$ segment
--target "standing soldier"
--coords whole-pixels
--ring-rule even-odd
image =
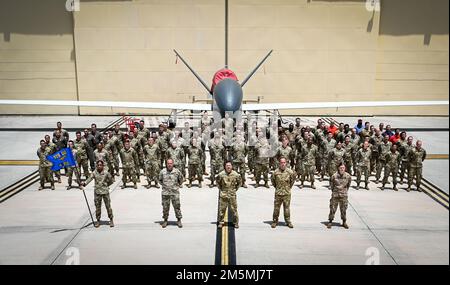
[[[304,131],[303,130],[297,137],[295,141],[295,149],[293,150],[295,153],[295,169],[297,180],[298,181],[300,181],[302,177],[305,170],[305,167],[303,158],[304,154],[303,153],[303,149],[306,143],[306,140],[302,137],[302,133],[304,137]]]
[[[113,157],[113,153],[112,148],[115,146],[109,140],[108,134],[104,132],[103,137],[103,141],[104,149],[108,155],[108,161],[106,165],[107,168],[113,178],[114,178],[114,172]]]
[[[135,128],[131,134],[130,137],[131,138],[130,142],[131,148],[133,148],[136,153],[138,158],[138,162],[136,166],[136,169],[137,179],[140,180],[140,176],[141,174],[140,169],[144,169],[145,172],[143,147],[142,142],[139,136],[137,128]]]
[[[342,143],[338,141],[335,148],[329,152],[329,177],[330,177],[337,172],[337,170],[338,166],[344,162],[345,151],[342,147]]]
[[[154,181],[156,186],[154,187],[159,188],[158,182],[159,178],[158,176],[161,170],[160,163],[160,150],[153,137],[148,138],[148,143],[144,147],[144,156],[145,170],[145,174],[147,178],[148,184],[146,188],[151,188],[151,182]]]
[[[120,153],[122,164],[123,169],[122,174],[122,178],[123,184],[120,189],[124,189],[128,180],[128,179],[132,181],[134,185],[134,189],[137,189],[137,187],[136,166],[139,162],[137,154],[133,148],[131,148],[129,139],[125,141],[124,149],[122,149]]]
[[[109,172],[109,170],[107,165],[110,164],[110,155],[104,148],[104,144],[103,142],[99,142],[97,145],[97,149],[94,152],[94,159],[96,164],[99,160],[103,161],[105,171]],[[114,177],[113,178],[114,180]]]
[[[381,190],[384,190],[385,186],[385,185],[388,181],[389,176],[392,172],[393,184],[393,190],[398,191],[397,186],[396,188],[397,182],[397,175],[399,171],[399,167],[401,159],[401,155],[400,154],[397,150],[397,145],[392,145],[391,150],[388,154],[387,153],[385,158],[386,162],[386,166],[384,174],[384,178],[383,178]]]
[[[270,145],[269,145],[267,140],[264,136],[260,141],[255,147],[255,175],[254,173],[256,185],[255,183],[255,188],[259,187],[260,185],[259,183],[261,179],[262,175],[265,183],[264,186],[269,189],[268,181],[269,165],[269,160],[271,149]]]
[[[53,175],[51,170],[52,164],[50,161],[48,161],[46,157],[51,154],[52,154],[51,149],[46,143],[45,140],[41,140],[40,143],[40,147],[37,151],[37,155],[39,159],[39,168],[40,184],[39,191],[43,189],[44,187],[45,182],[47,181],[51,183],[51,189],[55,191]]]
[[[112,131],[108,131],[108,137],[109,137],[107,145],[104,147],[111,151],[112,161],[112,165],[114,169],[114,171],[110,172],[113,174],[115,170],[115,175],[119,177],[119,151],[121,148],[121,143],[119,139],[115,136],[114,135]]]
[[[141,144],[144,145],[147,141],[150,136],[150,131],[146,128],[145,128],[144,124],[145,124],[144,120],[140,120],[139,124],[138,133],[138,137],[141,141]]]
[[[359,143],[360,139],[358,135],[356,133],[356,129],[354,128],[351,129],[350,139],[353,146],[352,151],[352,160],[353,170],[353,174],[356,175],[357,162],[356,157],[357,153],[359,149]]]
[[[411,189],[411,188],[413,181],[413,179],[416,178],[416,186],[418,191],[421,192],[423,191],[420,188],[422,177],[423,162],[425,159],[427,154],[426,153],[425,149],[422,148],[422,142],[423,141],[419,140],[416,143],[416,147],[412,149],[411,150],[408,155],[409,159],[408,182],[408,187],[407,189],[408,193]]]
[[[358,151],[356,156],[357,166],[357,170],[356,168],[357,174],[356,181],[357,185],[356,189],[359,190],[359,187],[361,180],[362,173],[364,173],[365,179],[365,189],[369,191],[368,182],[369,184],[370,169],[370,165],[371,151],[369,148],[369,142],[365,141],[362,148]]]
[[[251,128],[248,129],[248,165],[249,171],[250,173],[254,173],[255,168],[255,164],[256,152],[255,147],[257,143],[258,140],[256,131],[257,127],[257,122],[253,121],[251,125]]]
[[[159,181],[162,186],[162,195],[163,217],[163,223],[161,224],[162,228],[167,227],[170,207],[170,203],[172,203],[175,213],[177,220],[177,225],[180,229],[182,226],[181,220],[182,216],[180,205],[180,198],[179,189],[183,182],[183,177],[181,173],[178,169],[174,168],[174,161],[169,158],[166,162],[166,168],[160,171],[159,176]]]
[[[87,141],[82,138],[81,133],[82,132],[78,131],[76,133],[76,138],[74,142],[73,141],[75,150],[76,148],[77,154],[77,163],[80,170],[80,176],[81,174],[81,168],[83,169],[84,175],[87,179],[88,178],[90,174],[89,173],[88,156],[87,155],[89,146],[88,145]]]
[[[219,132],[216,132],[212,141],[209,145],[210,159],[211,168],[210,170],[211,174],[210,178],[211,182],[210,187],[211,188],[215,186],[215,179],[218,174],[223,170],[223,165],[226,155],[225,147],[223,142],[221,138],[218,133]]]
[[[218,228],[222,228],[224,224],[224,220],[225,212],[228,207],[232,212],[234,219],[234,227],[239,229],[239,220],[237,208],[237,200],[236,193],[241,185],[241,176],[237,172],[233,170],[232,162],[228,160],[225,164],[225,170],[221,171],[218,176],[217,180],[219,191],[219,207]]]
[[[246,169],[245,165],[245,161],[247,153],[247,146],[243,141],[242,137],[241,136],[237,136],[236,138],[236,142],[231,146],[231,155],[233,162],[233,169],[241,175],[242,187],[247,188],[247,186],[245,182],[245,173]]]
[[[285,135],[282,139],[282,144],[278,149],[276,155],[277,163],[282,157],[286,158],[288,168],[289,166],[290,168],[295,159],[295,154],[292,149],[289,145],[289,141],[287,137]]]
[[[62,136],[60,130],[55,130],[55,135],[52,141],[56,146],[56,151],[60,151],[62,149],[66,148],[67,146],[68,141],[67,141],[66,137]],[[58,183],[61,183],[61,174],[60,170],[54,172],[58,180]],[[67,172],[66,168],[65,171]]]
[[[353,150],[355,146],[352,143],[349,135],[346,135],[344,141],[343,148],[345,152],[344,157],[344,162],[346,166],[346,171],[350,174],[353,172],[351,171],[353,166],[352,164],[352,160]]]
[[[400,144],[400,151],[402,159],[401,160],[400,179],[400,184],[403,184],[403,181],[405,177],[405,174],[409,168],[409,152],[414,148],[413,143],[413,137],[409,136],[407,139],[406,143],[401,141]]]
[[[296,175],[294,171],[287,167],[287,159],[283,157],[279,161],[279,166],[274,172],[271,177],[271,181],[275,189],[274,207],[273,216],[273,221],[270,227],[274,228],[278,225],[278,221],[280,209],[281,205],[283,205],[284,217],[286,224],[289,228],[293,228],[293,225],[290,220],[290,209],[291,193],[291,189],[294,184],[296,179]]]
[[[167,150],[167,154],[168,158],[172,159],[174,167],[179,170],[182,175],[183,168],[184,156],[184,151],[180,145],[179,147],[176,140],[172,140],[171,145],[171,147]],[[183,180],[184,182],[184,178],[183,176]]]
[[[330,230],[338,205],[340,209],[340,213],[342,221],[342,226],[346,229],[350,228],[349,227],[346,222],[346,212],[348,205],[348,190],[350,186],[351,182],[351,178],[350,174],[345,171],[345,164],[343,163],[339,165],[338,170],[330,179],[330,182],[332,194],[330,201],[330,206],[329,221],[326,227]],[[368,167],[370,167],[370,157],[368,157],[369,163]]]
[[[335,148],[336,142],[333,138],[333,132],[332,134],[331,132],[327,134],[327,138],[324,142],[323,152],[322,156],[321,175],[319,181],[323,181],[323,180],[325,173],[329,172],[329,155],[331,151]]]
[[[117,138],[117,147],[119,153],[122,148],[123,150],[123,145],[124,135],[122,131],[120,130],[120,126],[119,124],[115,124],[114,126],[114,130],[112,132],[113,136]]]
[[[83,139],[87,142],[89,147],[88,148],[87,155],[88,157],[91,170],[92,171],[96,170],[95,169],[95,166],[94,157],[93,153],[96,148],[95,144],[94,143],[94,138],[92,134],[90,133],[88,129],[85,129],[84,132]]]
[[[386,171],[386,162],[385,158],[388,153],[389,153],[392,146],[392,144],[389,140],[389,137],[386,133],[383,138],[383,142],[378,146],[379,158],[379,159],[376,172],[376,179],[375,183],[379,183],[380,177],[381,179],[381,174],[382,170]]]
[[[68,167],[67,170],[68,185],[66,188],[66,190],[70,190],[72,187],[72,183],[74,170],[75,170],[75,174],[76,180],[79,186],[80,186],[81,177],[79,177],[80,173],[80,166],[78,164],[72,167]],[[74,146],[74,142],[71,140],[69,140],[68,146],[76,162],[77,160],[78,162],[78,154],[77,150]]]
[[[378,128],[375,132],[375,134],[370,140],[371,145],[372,143],[372,149],[371,168],[371,172],[372,172],[377,169],[377,165],[379,164],[379,160],[380,156],[379,149],[380,146],[383,142],[383,137],[379,129]]]
[[[109,223],[110,227],[114,227],[113,218],[113,212],[111,206],[111,201],[109,191],[109,187],[113,182],[113,178],[109,172],[104,169],[104,163],[101,159],[96,162],[96,169],[90,176],[83,185],[84,187],[88,184],[93,180],[95,180],[94,193],[94,198],[96,210],[96,221],[94,225],[97,229],[100,225],[101,211],[102,200],[104,201],[110,221]]]
[[[192,187],[192,181],[196,179],[199,181],[199,185],[200,189],[202,186],[203,174],[201,161],[202,159],[202,152],[201,148],[198,147],[197,139],[193,138],[192,141],[191,145],[188,150],[189,162],[188,161],[189,182],[187,186],[188,188]]]
[[[65,140],[66,144],[64,147],[64,148],[67,147],[67,144],[69,140],[69,134],[66,130],[62,128],[62,124],[61,122],[57,122],[57,128],[53,133],[53,138],[57,137],[56,136],[56,132],[59,131],[61,135]]]
[[[160,167],[163,167],[163,164],[166,159],[166,152],[169,146],[169,134],[165,130],[164,124],[160,124],[159,126],[158,137],[158,142],[157,140],[161,153],[160,162]]]
[[[318,151],[318,150],[317,146],[313,144],[313,140],[312,137],[308,137],[307,142],[307,144],[303,147],[302,152],[302,159],[304,162],[305,169],[301,178],[301,183],[300,188],[303,188],[305,179],[308,176],[311,183],[311,187],[312,189],[316,189],[316,188],[314,184],[315,178],[314,179],[315,171],[315,166],[316,158]]]

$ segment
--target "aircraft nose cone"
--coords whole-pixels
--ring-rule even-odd
[[[214,97],[217,105],[221,112],[231,111],[234,112],[240,110],[241,104],[242,104],[243,94],[242,89],[239,83],[235,80],[226,78],[222,80],[215,86],[214,91]]]

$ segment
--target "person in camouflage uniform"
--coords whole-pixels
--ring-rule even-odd
[[[123,184],[120,189],[125,189],[127,181],[131,180],[132,181],[134,185],[134,189],[137,189],[137,183],[136,166],[139,162],[138,156],[134,149],[132,148],[129,140],[125,141],[124,149],[122,149],[120,153],[122,164],[123,169],[122,172],[122,180]]]
[[[383,170],[386,171],[386,156],[390,151],[392,144],[389,140],[389,137],[386,133],[383,138],[383,142],[378,146],[379,158],[377,166],[376,175],[375,177],[376,179],[375,183],[379,183],[379,181],[381,177],[381,173]]]
[[[55,135],[52,140],[52,141],[56,147],[56,150],[54,151],[59,151],[67,147],[67,142],[68,144],[67,138],[62,135],[60,131],[60,130],[56,129],[54,135]],[[61,183],[61,174],[60,170],[58,170],[54,172],[58,180],[58,183]],[[65,169],[65,174],[67,171],[67,169]]]
[[[45,182],[47,181],[51,183],[51,189],[53,190],[55,189],[53,175],[51,170],[52,164],[50,161],[48,161],[46,157],[51,154],[52,154],[52,149],[46,144],[45,140],[41,140],[40,143],[40,147],[37,151],[37,155],[39,159],[39,168],[40,186],[38,190],[42,190],[44,187]]]
[[[188,150],[189,161],[188,166],[189,178],[189,182],[187,186],[188,188],[192,187],[192,183],[196,178],[199,182],[199,186],[201,189],[203,178],[202,163],[201,161],[203,156],[202,151],[198,146],[197,140],[193,137],[191,145]]]
[[[139,136],[137,128],[135,128],[130,134],[130,145],[134,150],[135,151],[138,158],[138,162],[135,166],[136,170],[137,179],[140,180],[140,176],[141,174],[140,169],[144,169],[145,168],[144,163],[144,157],[142,141],[138,136]]]
[[[165,129],[164,124],[160,124],[159,126],[158,137],[157,143],[158,143],[161,152],[160,163],[160,167],[164,167],[164,162],[166,159],[166,153],[169,146],[170,139],[169,141],[170,136],[168,132]]]
[[[256,152],[255,161],[255,167],[254,174],[256,185],[255,183],[255,188],[259,187],[260,185],[261,176],[263,176],[264,182],[265,182],[264,187],[269,188],[268,182],[269,178],[268,179],[269,169],[269,161],[271,149],[270,145],[269,145],[267,140],[264,136],[257,144],[255,147],[255,154]]]
[[[290,218],[290,212],[291,190],[294,184],[296,179],[296,175],[294,171],[287,167],[287,158],[281,157],[278,164],[280,166],[272,173],[271,180],[272,183],[275,188],[274,209],[273,214],[273,221],[270,227],[274,228],[278,225],[278,221],[281,205],[283,205],[285,223],[289,228],[293,228]]]
[[[88,145],[87,141],[82,138],[81,133],[82,132],[78,131],[76,133],[76,138],[74,142],[73,141],[75,150],[76,148],[77,154],[77,162],[78,166],[80,169],[80,175],[81,173],[81,168],[83,169],[83,173],[86,178],[90,176],[89,171],[89,164],[88,157],[87,155],[89,146]]]
[[[360,137],[356,134],[356,130],[357,129],[353,128],[351,130],[350,138],[352,146],[353,144],[351,157],[352,161],[353,169],[353,174],[356,175],[357,169],[357,158],[356,160],[357,153],[359,149],[359,145]]]
[[[285,135],[282,139],[282,145],[278,148],[275,156],[278,164],[279,160],[283,157],[286,158],[288,168],[292,166],[294,161],[295,161],[295,154],[293,150],[289,145],[289,141],[287,137]]]
[[[253,120],[251,128],[248,131],[248,167],[249,173],[254,173],[255,169],[255,167],[256,149],[255,148],[258,141],[256,130],[257,128],[257,122]]]
[[[248,152],[247,145],[243,142],[243,138],[240,136],[236,136],[236,141],[232,144],[231,149],[231,155],[233,162],[233,169],[241,175],[242,187],[247,188],[247,186],[245,182],[245,173],[246,169],[245,164],[246,157]]]
[[[342,221],[342,226],[346,229],[350,228],[347,223],[346,212],[348,205],[348,190],[350,186],[351,182],[351,175],[345,171],[345,164],[343,163],[338,166],[338,172],[334,173],[330,178],[330,183],[332,194],[330,201],[330,210],[328,220],[327,228],[332,228],[332,222],[335,216],[335,213],[339,205],[340,213]],[[370,168],[370,156],[368,163]]]
[[[416,185],[417,191],[422,192],[420,188],[422,177],[423,162],[426,158],[427,153],[422,147],[422,140],[417,140],[415,148],[411,149],[408,154],[409,161],[408,180],[408,186],[407,191],[410,192],[414,177],[416,180]]]
[[[97,144],[97,148],[94,152],[94,159],[95,163],[100,160],[102,160],[104,163],[104,169],[109,172],[108,166],[110,163],[110,159],[111,157],[107,150],[104,149],[104,145],[103,141],[102,141]]]
[[[68,185],[66,188],[66,190],[70,190],[72,187],[72,183],[73,177],[74,171],[75,173],[76,181],[80,187],[81,185],[81,177],[79,177],[80,173],[80,167],[77,163],[77,165],[70,167],[67,168],[67,173],[66,175],[68,179]],[[74,156],[75,161],[78,161],[78,152],[76,148],[74,147],[74,143],[71,139],[70,141],[69,139],[68,146],[72,152],[73,158]]]
[[[301,178],[301,183],[300,188],[303,188],[304,184],[304,182],[308,175],[311,186],[312,189],[316,189],[315,184],[314,186],[315,179],[314,174],[315,176],[315,166],[316,158],[318,151],[318,150],[317,146],[313,144],[313,140],[312,137],[308,137],[307,142],[307,144],[303,147],[302,152],[302,159],[305,163],[304,162],[305,169]]]
[[[352,156],[353,150],[355,146],[352,144],[351,139],[349,135],[346,135],[344,139],[343,148],[345,152],[344,157],[344,162],[346,166],[346,169],[347,173],[351,174],[352,172],[353,163],[352,160]]]
[[[401,155],[401,163],[399,181],[400,179],[400,184],[403,184],[404,179],[407,172],[409,168],[409,152],[414,148],[413,143],[413,137],[409,136],[406,141],[407,142],[401,141],[400,142],[400,146],[399,151]]]
[[[211,188],[215,186],[215,179],[218,174],[223,170],[223,165],[225,158],[226,154],[225,147],[221,138],[217,132],[209,145],[210,159],[211,168],[210,170],[211,174],[210,178],[211,182],[210,186]]]
[[[170,157],[166,162],[166,168],[160,171],[159,176],[159,181],[162,187],[162,191],[161,193],[162,197],[163,217],[163,223],[161,224],[162,228],[167,227],[170,207],[171,202],[175,212],[177,220],[177,225],[180,229],[183,226],[181,221],[182,217],[180,202],[180,196],[179,189],[183,182],[183,176],[179,170],[174,167],[174,162]]]
[[[365,141],[362,148],[358,150],[356,157],[357,163],[357,167],[356,169],[357,173],[356,178],[356,182],[357,184],[356,189],[359,190],[359,186],[361,181],[361,177],[363,173],[365,177],[365,190],[369,190],[368,186],[370,173],[370,165],[371,151],[369,148],[369,142]]]
[[[106,146],[105,144],[105,148],[111,152],[111,157],[112,165],[111,174],[114,175],[119,176],[119,156],[120,144],[119,139],[115,136],[114,136],[112,131],[108,131],[108,140]]]
[[[184,151],[182,147],[178,145],[176,141],[172,139],[171,143],[171,147],[167,149],[167,154],[166,152],[168,158],[172,159],[175,168],[179,170],[182,175],[184,171],[183,167],[185,166],[183,165],[184,159]],[[184,180],[184,175],[183,177],[183,182]]]
[[[155,183],[155,187],[159,189],[159,183],[158,185],[159,178],[158,176],[160,172],[160,150],[153,137],[148,138],[148,143],[144,147],[144,153],[145,173],[147,178],[148,184],[146,188],[151,188],[151,182],[154,181]]]
[[[336,147],[329,152],[329,177],[330,177],[337,172],[337,169],[340,164],[344,162],[345,151],[342,147],[342,143],[341,142],[337,142]]]
[[[401,160],[401,156],[399,152],[397,150],[397,145],[392,145],[391,150],[385,157],[386,162],[386,166],[384,174],[384,178],[383,178],[381,190],[384,190],[385,186],[388,181],[389,175],[392,174],[393,184],[393,190],[398,191],[397,186],[396,188],[397,182],[397,176],[399,171],[399,167]]]
[[[296,138],[295,143],[295,169],[297,180],[299,181],[303,175],[305,170],[305,163],[303,159],[304,154],[303,152],[306,141],[306,140],[301,136],[306,134],[303,132]]]
[[[109,143],[109,138],[107,133],[104,133],[102,138],[103,146],[104,144],[104,149],[108,155],[108,161],[106,165],[105,165],[112,176],[114,177],[114,170],[113,159],[112,148],[114,147],[112,143],[110,141]]]
[[[94,226],[97,228],[100,226],[101,210],[102,201],[104,201],[110,221],[109,223],[110,227],[114,227],[113,218],[113,211],[111,207],[111,201],[109,191],[109,187],[113,182],[113,176],[109,172],[104,169],[104,163],[101,159],[96,162],[96,169],[90,176],[82,185],[85,186],[93,180],[95,181],[94,192],[94,199],[96,210],[96,222],[94,222]]]
[[[113,136],[117,138],[117,149],[120,154],[120,150],[123,149],[123,143],[124,137],[125,137],[123,132],[120,130],[120,126],[119,124],[115,124],[114,126],[114,130],[112,132]]]
[[[319,180],[323,181],[325,173],[330,173],[329,168],[329,156],[332,150],[335,148],[336,142],[333,138],[333,134],[332,133],[328,133],[327,135],[327,139],[323,142],[324,145],[322,149],[323,149],[322,159],[321,172],[321,176]]]
[[[227,161],[224,167],[225,169],[218,174],[217,178],[217,182],[219,190],[219,207],[218,228],[222,228],[224,224],[224,218],[227,207],[232,212],[234,219],[233,223],[235,228],[239,228],[239,220],[237,208],[237,202],[236,193],[241,185],[241,176],[237,172],[233,170],[232,161]]]
[[[381,136],[381,131],[378,129],[375,130],[375,135],[371,137],[370,142],[372,146],[372,150],[371,167],[371,172],[372,172],[377,169],[380,159],[379,147],[383,142],[384,139],[382,135]]]

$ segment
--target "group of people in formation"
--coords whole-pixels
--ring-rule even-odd
[[[39,158],[40,191],[48,181],[53,191],[55,178],[61,183],[61,171],[51,172],[51,164],[45,157],[67,146],[71,149],[78,165],[64,170],[68,180],[67,191],[73,187],[73,175],[79,189],[95,179],[96,228],[99,224],[102,200],[104,201],[111,221],[109,225],[114,226],[109,194],[109,188],[122,168],[122,190],[130,183],[135,190],[142,177],[147,181],[146,188],[162,187],[163,227],[167,226],[170,202],[174,207],[178,226],[182,227],[179,194],[179,188],[186,182],[189,189],[194,181],[198,181],[198,187],[202,187],[204,177],[209,177],[209,187],[218,187],[220,191],[219,216],[218,227],[224,226],[224,214],[228,205],[234,216],[234,227],[238,227],[236,192],[240,187],[247,188],[246,175],[254,182],[254,187],[269,187],[269,174],[271,183],[275,188],[275,198],[272,228],[277,226],[280,208],[283,204],[285,224],[292,229],[289,206],[292,188],[297,181],[299,189],[305,187],[305,182],[309,182],[312,189],[316,189],[315,182],[317,176],[319,181],[328,180],[332,195],[330,202],[329,228],[339,205],[344,228],[348,228],[346,221],[347,193],[352,181],[352,175],[356,176],[356,190],[364,183],[364,189],[369,190],[369,177],[375,174],[376,184],[382,183],[380,189],[384,190],[391,176],[394,191],[407,179],[406,191],[410,192],[415,179],[416,190],[420,191],[423,163],[427,155],[420,140],[414,141],[413,137],[398,129],[392,130],[390,125],[379,124],[378,128],[360,119],[354,127],[342,123],[336,124],[319,119],[316,126],[302,126],[300,117],[286,129],[280,126],[279,121],[273,120],[263,123],[249,115],[237,121],[227,114],[216,124],[205,111],[197,127],[185,122],[183,128],[169,130],[167,124],[161,122],[158,131],[152,132],[146,127],[142,119],[133,131],[123,132],[117,123],[112,130],[101,133],[95,123],[83,132],[77,130],[75,139],[71,140],[59,121],[52,138],[47,134],[41,142],[37,154]],[[206,160],[208,151],[210,159],[209,175],[207,172]],[[86,178],[83,183],[82,176]]]

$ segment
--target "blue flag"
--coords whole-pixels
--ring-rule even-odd
[[[53,171],[57,171],[63,168],[76,166],[76,163],[71,149],[69,148],[65,148],[52,154],[47,156],[46,159],[52,163],[52,167],[51,170]]]

